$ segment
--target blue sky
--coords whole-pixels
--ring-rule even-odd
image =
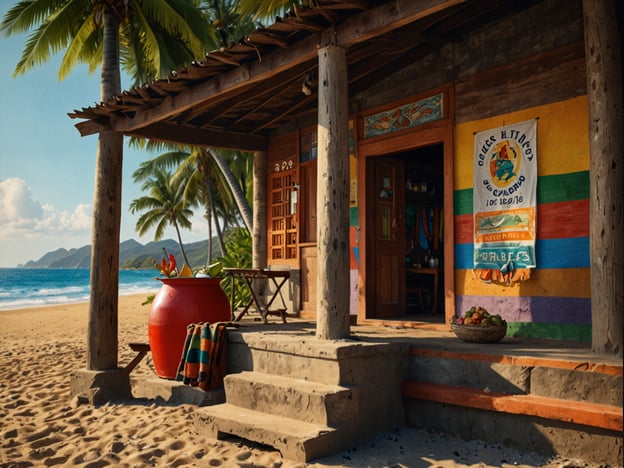
[[[77,248],[91,243],[91,216],[97,142],[97,135],[81,137],[74,125],[81,120],[70,119],[67,114],[75,109],[91,106],[99,101],[99,69],[91,76],[85,67],[78,67],[61,83],[58,79],[58,71],[61,55],[52,56],[49,62],[15,78],[12,76],[26,40],[25,36],[0,37],[0,175],[0,267],[13,267],[31,260],[36,260],[49,251],[61,248]],[[154,156],[146,152],[130,149],[126,144],[124,152],[121,241],[133,238],[144,244],[154,239],[152,234],[141,237],[133,231],[138,216],[128,213],[128,203],[141,195],[139,186],[132,182],[132,174],[141,162]],[[193,224],[193,232],[182,231],[184,243],[206,239],[206,227],[200,212]],[[0,17],[4,16],[10,5],[5,1],[0,6]],[[122,78],[122,89],[130,87],[129,80]],[[176,238],[172,229],[166,233],[165,238]]]

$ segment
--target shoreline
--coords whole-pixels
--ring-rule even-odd
[[[31,310],[35,311],[41,309],[64,308],[68,306],[88,306],[90,299],[79,298],[74,301],[64,301],[32,305],[26,305],[19,307],[2,308],[0,305],[0,316],[5,313],[10,312],[27,311]],[[118,294],[119,300],[119,307],[121,307],[122,303],[126,303],[125,298],[135,298],[137,299],[142,298],[141,303],[146,300],[148,295],[157,294],[158,289],[155,290],[136,291],[126,292],[128,293],[121,292]]]

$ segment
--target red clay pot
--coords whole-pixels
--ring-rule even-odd
[[[159,377],[167,379],[175,379],[184,346],[187,332],[186,328],[190,323],[231,321],[231,312],[229,300],[220,285],[221,278],[206,278],[184,277],[185,278],[158,278],[163,284],[152,302],[148,319],[148,333],[152,357],[156,373]]]

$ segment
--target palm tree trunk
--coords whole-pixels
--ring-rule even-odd
[[[253,225],[252,211],[239,185],[231,171],[231,170],[220,155],[215,151],[208,149],[208,153],[212,156],[225,178],[231,191],[235,201],[239,209],[242,219],[247,229],[251,234]]]
[[[118,292],[119,246],[121,211],[122,166],[123,154],[123,135],[115,132],[104,131],[99,134],[97,151],[93,211],[91,260],[90,267],[90,297],[87,352],[87,369],[96,371],[118,368]],[[103,24],[103,57],[101,67],[101,101],[121,92],[119,61],[119,22],[111,7],[106,7],[104,11]]]
[[[178,241],[180,248],[181,254],[183,258],[184,262],[187,266],[191,267],[185,252],[182,241],[179,227],[175,219],[172,221],[177,235]]]
[[[207,253],[207,257],[205,267],[207,268],[212,262],[213,255],[212,242],[212,218],[211,213],[209,205],[205,211],[204,216],[207,222],[208,228],[208,238]]]
[[[216,208],[213,201],[212,195],[210,192],[210,205],[212,212],[212,217],[215,225],[215,229],[217,234],[217,239],[221,252],[221,256],[225,256],[227,253],[223,237],[221,226],[217,215]]]

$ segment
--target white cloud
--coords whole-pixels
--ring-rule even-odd
[[[62,235],[68,237],[75,235],[83,235],[91,229],[91,206],[86,204],[78,204],[72,212],[66,211],[59,211],[49,204],[42,204],[39,200],[35,199],[25,180],[20,178],[11,178],[0,181],[0,237],[6,239],[14,239],[26,237],[31,238]]]
[[[43,209],[39,201],[33,199],[31,191],[23,179],[15,178],[10,178],[0,182],[0,223],[9,223],[16,220],[23,219],[41,219],[43,215]]]

